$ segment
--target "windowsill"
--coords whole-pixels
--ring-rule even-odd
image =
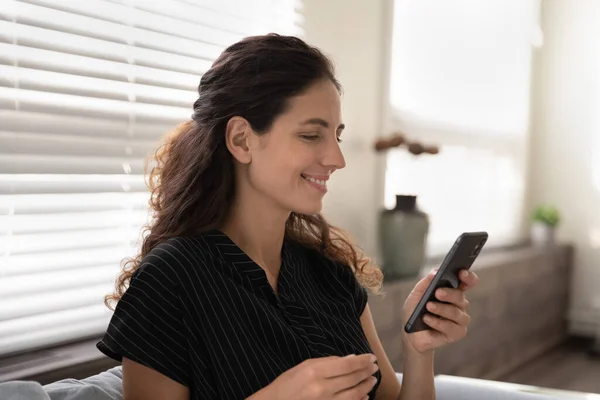
[[[474,263],[471,269],[475,271],[502,266],[518,260],[525,261],[537,257],[541,254],[547,253],[550,248],[538,247],[534,246],[527,240],[522,242],[500,247],[493,247],[483,250]],[[398,283],[409,285],[414,285],[417,280],[427,275],[433,268],[439,268],[445,257],[443,256],[430,257],[425,260],[425,264],[417,276],[402,278],[395,278],[384,281],[387,285]],[[559,248],[563,246],[572,246],[568,243],[562,243],[558,242],[553,248]]]
[[[7,357],[0,359],[0,382],[19,380],[30,380],[39,382],[43,385],[62,379],[69,378],[81,379],[120,364],[101,353],[96,347],[99,338],[93,338],[45,349],[38,350]]]
[[[523,250],[535,250],[536,248],[532,246],[528,240],[521,240],[513,243],[500,246],[483,248],[480,255],[477,260],[480,261],[494,255],[504,255],[508,254],[512,252],[520,252]],[[427,257],[425,261],[426,266],[440,264],[446,256],[446,252],[438,255]]]

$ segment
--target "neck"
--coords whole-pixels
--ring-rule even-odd
[[[228,236],[255,262],[273,276],[277,276],[281,262],[281,252],[285,231],[285,224],[291,212],[284,211],[267,201],[258,193],[252,190],[244,190],[240,188],[226,224],[222,227],[222,231]]]

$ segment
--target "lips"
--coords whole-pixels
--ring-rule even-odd
[[[326,188],[327,184],[326,180],[320,179],[315,178],[310,176],[304,175],[302,174],[301,176],[306,180],[308,181],[322,186]]]
[[[307,184],[323,194],[327,192],[328,191],[327,186],[327,182],[328,176],[319,176],[327,179],[320,179],[316,177],[312,176],[308,176],[303,174],[301,174],[302,178],[306,181]]]

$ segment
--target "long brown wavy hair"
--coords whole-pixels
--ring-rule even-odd
[[[124,260],[123,268],[115,282],[115,292],[105,297],[105,303],[111,310],[127,288],[132,276],[145,257],[154,247],[170,238],[197,234],[222,227],[228,217],[235,194],[235,171],[233,159],[225,144],[225,127],[231,117],[240,116],[246,119],[258,135],[268,132],[275,118],[287,110],[289,99],[302,93],[319,80],[329,79],[341,93],[341,86],[335,77],[332,62],[320,51],[296,37],[269,34],[261,36],[248,37],[228,47],[201,78],[198,90],[199,98],[194,102],[192,119],[177,126],[163,141],[146,165],[150,195],[151,222],[143,228],[143,242],[138,256]],[[344,231],[329,224],[322,215],[304,215],[292,212],[285,226],[286,237],[308,248],[320,251],[323,255],[352,269],[360,282],[375,294],[380,290],[383,274],[351,241]]]

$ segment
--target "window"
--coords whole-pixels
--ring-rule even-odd
[[[412,139],[440,146],[440,154],[414,157],[400,148],[388,153],[385,190],[385,205],[393,208],[396,194],[417,194],[419,207],[430,216],[428,255],[439,255],[446,252],[456,237],[463,231],[485,230],[490,233],[490,246],[507,244],[516,240],[522,227],[526,166],[527,137],[529,118],[530,68],[533,42],[539,39],[536,22],[538,3],[534,0],[448,0],[394,0],[389,93],[389,111],[384,123],[388,131],[401,131]]]
[[[118,0],[57,1],[53,0],[3,0],[0,9],[0,356],[101,334],[107,326],[110,314],[103,304],[103,296],[111,291],[122,259],[137,254],[142,225],[146,222],[148,195],[143,177],[143,158],[154,149],[159,137],[190,117],[200,76],[224,48],[245,36],[270,32],[301,35],[300,1],[290,0],[164,0],[160,1]]]

